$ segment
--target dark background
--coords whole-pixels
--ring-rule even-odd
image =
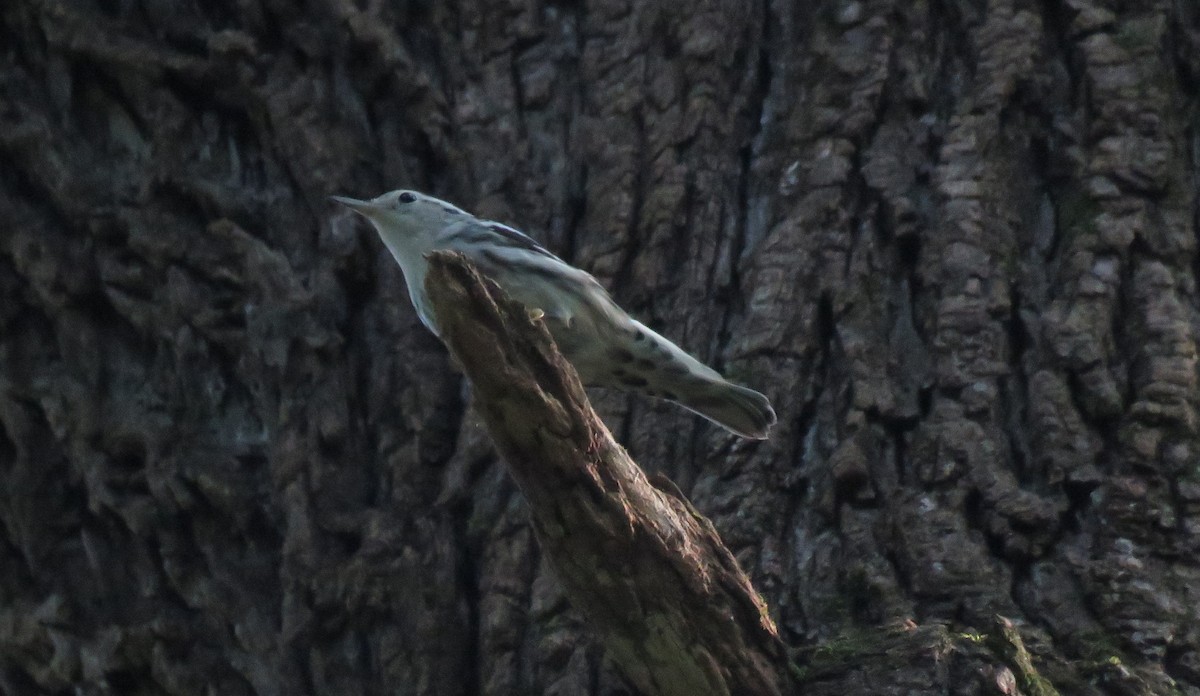
[[[435,2],[231,0],[5,0],[0,22],[0,692],[16,694],[627,694],[539,557],[523,505],[469,406],[469,390],[411,309],[399,270],[370,230],[324,198],[414,187],[523,229],[600,280],[630,312],[736,380],[768,392],[781,419],[769,442],[743,442],[666,403],[597,391],[594,403],[643,468],[666,473],[714,523],[756,583],[791,646],[847,646],[847,638],[909,621],[971,637],[999,613],[1015,621],[1044,673],[1066,694],[1200,694],[1200,438],[1197,415],[1200,8],[1195,1],[818,2]],[[860,658],[808,685],[811,693],[1001,693],[984,675],[948,676],[929,655],[907,664]]]

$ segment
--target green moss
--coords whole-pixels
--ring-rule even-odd
[[[1073,646],[1084,662],[1094,667],[1103,665],[1120,666],[1126,659],[1125,653],[1115,638],[1104,631],[1095,631],[1076,634],[1073,641]]]
[[[841,674],[859,665],[866,664],[887,669],[903,669],[929,656],[946,654],[953,646],[954,640],[942,625],[933,624],[925,626],[850,627],[838,635],[816,646],[802,649],[796,653],[797,663],[792,664],[792,671],[800,683],[816,680],[829,675]]]
[[[1152,688],[1134,666],[1139,662],[1137,658],[1126,653],[1111,635],[1102,631],[1076,634],[1072,639],[1072,646],[1082,658],[1075,663],[1080,674],[1089,684],[1108,683],[1119,685],[1125,693],[1152,693]],[[1174,681],[1167,677],[1169,691],[1156,691],[1164,696],[1184,696]]]
[[[1059,692],[1050,681],[1044,678],[1034,666],[1032,658],[1015,626],[1007,619],[997,616],[993,623],[993,631],[988,637],[987,644],[1008,666],[1013,672],[1022,691],[1030,696],[1059,696]]]
[[[801,659],[803,666],[793,665],[798,680],[802,683],[821,675],[841,672],[852,663],[860,661],[864,655],[878,653],[891,636],[889,629],[873,629],[853,627],[829,640],[814,647],[801,650]]]
[[[921,626],[905,625],[872,628],[852,627],[819,645],[797,651],[791,669],[798,682],[802,684],[840,675],[869,664],[873,670],[903,670],[930,660],[940,661],[955,653],[985,663],[1000,663],[1012,671],[1023,693],[1029,696],[1060,696],[1060,692],[1051,682],[1040,674],[1015,627],[1006,620],[998,617],[988,633],[974,630],[952,633],[943,625],[935,624]]]

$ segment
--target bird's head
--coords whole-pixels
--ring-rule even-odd
[[[333,195],[331,199],[347,207],[366,218],[385,236],[391,234],[409,235],[435,231],[454,221],[467,216],[465,212],[449,203],[413,190],[396,190],[381,195],[371,200],[361,200]]]

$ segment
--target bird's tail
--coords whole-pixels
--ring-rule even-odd
[[[766,439],[769,429],[776,421],[776,416],[767,398],[761,393],[733,384],[668,340],[637,321],[627,318],[621,313],[622,323],[605,329],[582,330],[564,325],[550,324],[558,345],[570,358],[586,384],[621,388],[672,401],[746,438]]]
[[[756,391],[722,380],[701,384],[690,385],[676,394],[675,402],[721,426],[743,437],[755,439],[766,439],[771,426],[776,423],[777,417],[766,396]]]
[[[639,391],[672,401],[743,437],[754,439],[766,439],[770,428],[778,420],[766,396],[754,390],[731,383],[714,370],[700,362],[671,342],[638,322],[632,321],[634,340],[625,342],[636,361],[625,369],[640,373],[647,385]]]

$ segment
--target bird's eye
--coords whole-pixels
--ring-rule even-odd
[[[397,200],[399,204],[406,204],[414,202],[416,198],[414,194],[406,191],[400,194]]]

